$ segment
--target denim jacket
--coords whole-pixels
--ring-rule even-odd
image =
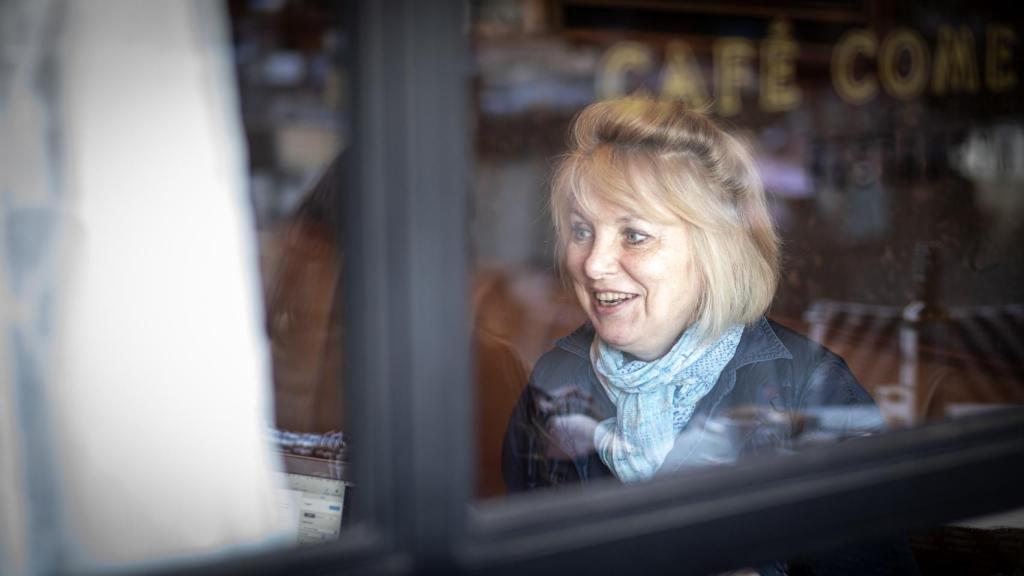
[[[708,466],[732,464],[747,456],[792,453],[802,446],[876,432],[884,427],[881,414],[840,356],[801,335],[763,317],[745,328],[736,352],[721,373],[714,387],[699,403],[658,474],[675,473]],[[510,492],[582,482],[613,475],[593,450],[593,431],[597,423],[615,415],[615,407],[599,384],[588,356],[595,330],[587,323],[561,340],[538,361],[508,424],[503,449],[503,475]]]

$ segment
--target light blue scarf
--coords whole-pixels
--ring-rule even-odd
[[[710,345],[700,346],[692,328],[686,331],[665,355],[650,362],[637,360],[606,344],[595,335],[590,354],[593,367],[605,391],[616,406],[616,416],[600,422],[594,432],[594,442],[598,455],[620,480],[630,482],[648,479],[657,471],[672,448],[676,437],[690,419],[698,402],[712,389],[722,370],[735,353],[744,328],[738,325],[730,328]]]

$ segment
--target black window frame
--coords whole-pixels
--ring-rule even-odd
[[[348,148],[344,156],[339,219],[344,223],[345,380],[348,414],[354,440],[357,519],[336,544],[256,554],[192,567],[188,573],[314,574],[355,572],[558,574],[603,571],[707,573],[819,551],[861,539],[1009,509],[1024,503],[1024,413],[1012,410],[939,423],[730,469],[718,469],[629,488],[599,483],[584,489],[537,493],[491,502],[474,502],[471,497],[472,456],[468,225],[470,145],[468,4],[460,1],[355,0],[338,4],[347,29],[351,95]]]

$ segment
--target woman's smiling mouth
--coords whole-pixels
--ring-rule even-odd
[[[618,292],[602,291],[593,293],[594,298],[599,308],[615,308],[623,304],[636,298],[637,294],[633,294]]]

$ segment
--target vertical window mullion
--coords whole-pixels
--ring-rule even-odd
[[[345,215],[346,361],[346,389],[353,391],[357,473],[369,502],[368,514],[394,542],[399,552],[412,554],[419,567],[441,567],[450,563],[455,540],[461,535],[469,482],[469,377],[465,200],[466,196],[465,53],[461,2],[427,3],[408,1],[356,2],[354,93],[353,137],[346,160],[348,175]]]

